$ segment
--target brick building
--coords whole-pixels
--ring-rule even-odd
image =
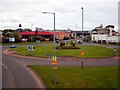
[[[26,39],[30,37],[28,36],[35,36],[38,35],[36,36],[41,36],[47,39],[48,38],[54,35],[54,32],[52,31],[32,31],[30,32],[19,32],[22,36],[22,38],[26,38]],[[60,32],[56,32],[56,38],[58,39],[62,39],[66,36],[69,37],[69,32],[64,32],[60,31],[62,32],[58,31]]]

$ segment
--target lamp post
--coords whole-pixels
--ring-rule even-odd
[[[55,27],[55,13],[49,12],[41,12],[44,14],[53,14],[54,18],[54,57],[56,57],[56,43],[55,36],[56,38]],[[56,84],[56,64],[54,64],[54,82],[52,83]]]
[[[84,35],[83,31],[84,27],[84,18],[83,13],[84,15],[83,7],[81,8],[82,10],[82,42],[83,44],[83,39]],[[83,67],[84,57],[83,59],[84,54],[82,56],[82,69]],[[82,47],[81,53],[84,53],[83,49]]]
[[[82,10],[82,42],[83,40],[83,36],[84,36],[83,32],[84,24],[84,14],[83,16],[84,12],[83,7],[81,8]]]

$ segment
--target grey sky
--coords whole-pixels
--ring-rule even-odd
[[[84,30],[91,30],[101,24],[103,24],[105,28],[105,26],[110,24],[115,25],[115,29],[117,32],[118,26],[118,1],[120,0],[11,0],[13,1],[7,0],[1,0],[0,3],[0,13],[1,11],[0,18],[0,29],[9,28],[18,28],[18,25],[21,23],[24,29],[25,28],[31,28],[31,24],[33,28],[37,27],[45,29],[53,29],[53,15],[48,14],[46,15],[41,13],[41,12],[46,11],[51,12],[55,12],[56,14],[56,29],[65,29],[69,28],[72,29],[76,29],[80,30],[81,28],[81,7],[84,7]]]

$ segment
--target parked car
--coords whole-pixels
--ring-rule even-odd
[[[14,45],[14,44],[9,47],[11,48],[16,48],[17,46],[18,45]]]
[[[81,40],[77,40],[77,43],[82,44],[84,42]]]

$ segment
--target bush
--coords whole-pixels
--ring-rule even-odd
[[[41,36],[34,36],[35,41],[38,40],[40,40],[41,42],[42,38]]]
[[[60,42],[60,47],[65,46],[65,42],[63,41]]]
[[[13,36],[15,39],[16,44],[17,43],[21,42],[21,40],[22,36],[17,32],[13,32]]]
[[[74,47],[76,47],[76,43],[73,41],[71,41],[71,45]]]
[[[21,42],[21,39],[19,38],[15,38],[15,43],[17,43]]]
[[[49,39],[49,41],[53,41],[53,36],[50,36]]]
[[[66,36],[62,39],[65,40],[69,40],[70,38]]]
[[[29,36],[28,40],[26,41],[29,42],[35,42],[35,40],[34,36]]]
[[[26,41],[31,42],[35,42],[37,40],[44,41],[46,39],[44,37],[40,36],[29,36],[28,40]]]
[[[41,41],[45,41],[45,37],[42,37]]]
[[[9,43],[9,39],[5,38],[3,38],[3,43]]]

